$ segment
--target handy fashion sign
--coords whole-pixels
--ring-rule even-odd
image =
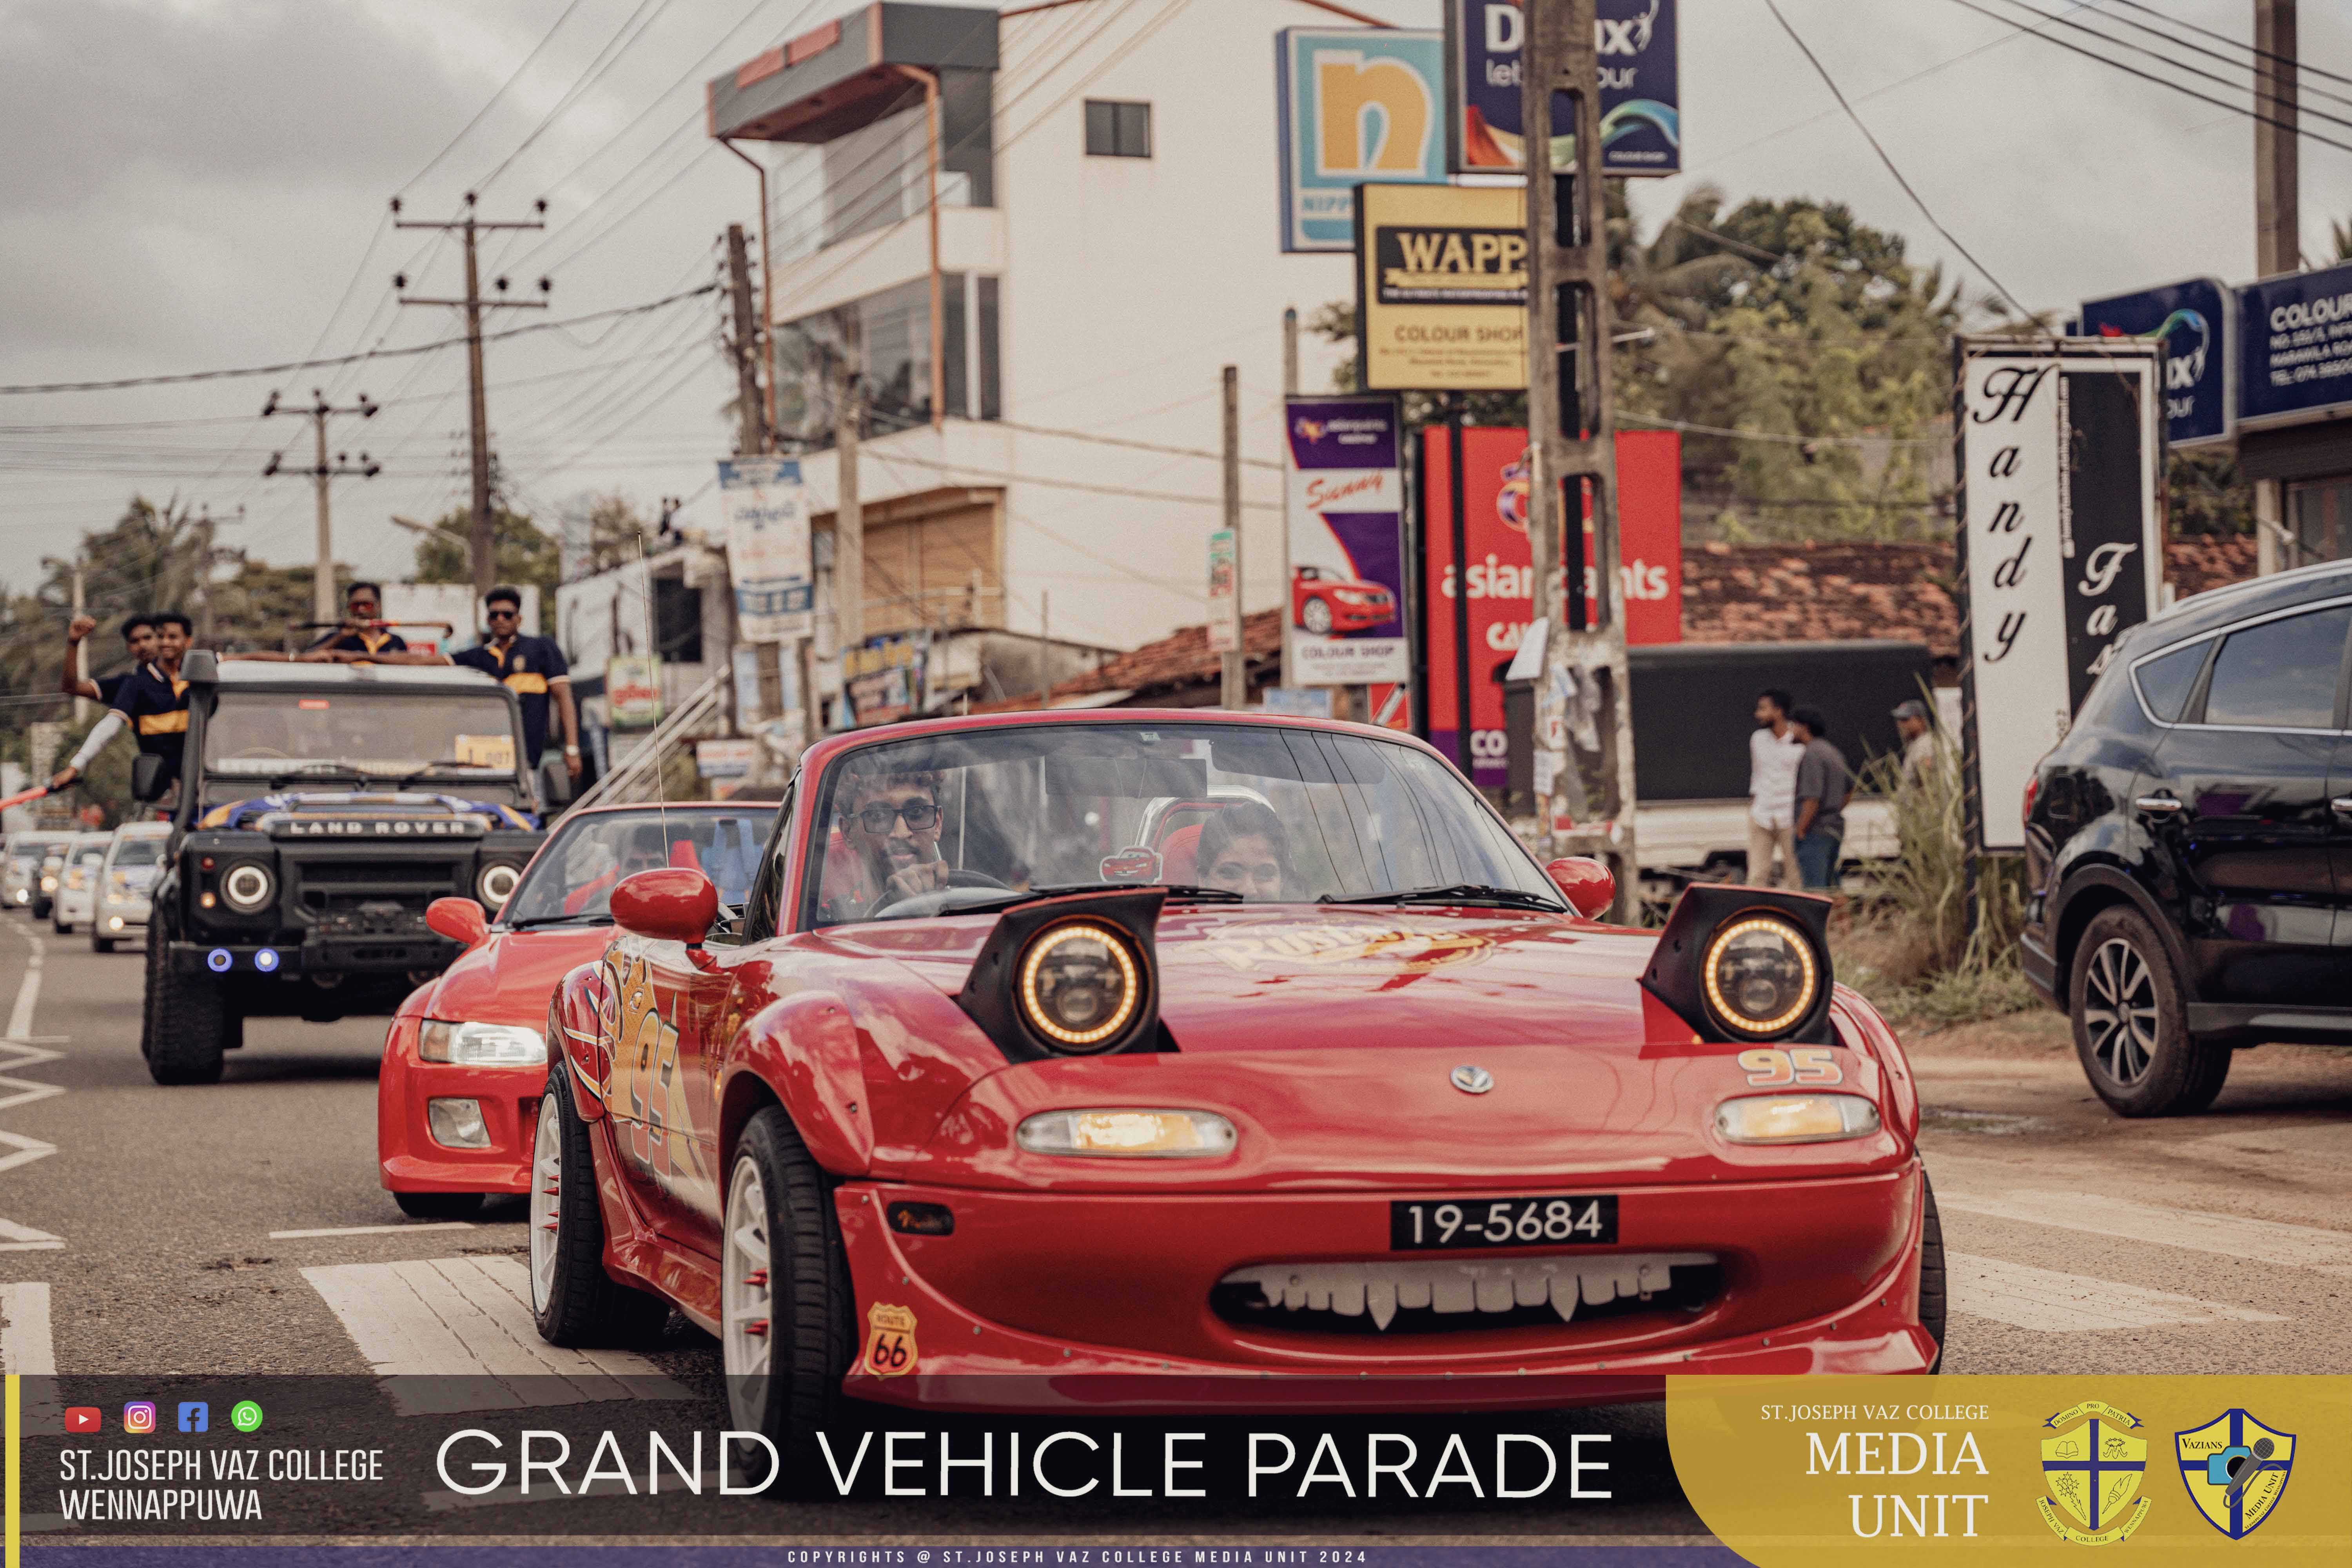
[[[1964,486],[1959,514],[1965,742],[1977,844],[1989,851],[2023,847],[2020,801],[2040,759],[2063,736],[2084,697],[2112,659],[2117,638],[2158,608],[2162,557],[2155,480],[2163,448],[2160,345],[2144,339],[2043,340],[1960,339],[1956,464]]]

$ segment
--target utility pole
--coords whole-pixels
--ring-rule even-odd
[[[215,646],[216,630],[210,591],[212,574],[216,562],[215,537],[215,532],[216,522],[207,503],[196,520],[200,543],[199,567],[195,589],[197,605],[195,646],[209,648]],[[240,503],[231,521],[243,521],[246,508]]]
[[[1299,668],[1295,651],[1295,617],[1290,609],[1294,566],[1291,553],[1294,522],[1288,477],[1288,444],[1291,438],[1288,400],[1299,393],[1298,319],[1295,307],[1286,307],[1283,315],[1283,358],[1285,492],[1283,499],[1279,633],[1277,647],[1282,687],[1299,687]],[[1341,688],[1334,695],[1343,704],[1348,689]],[[1335,704],[1334,717],[1350,717]]]
[[[762,456],[773,449],[761,386],[760,365],[761,336],[752,293],[747,242],[742,226],[734,224],[727,230],[727,253],[732,310],[732,340],[730,345],[738,374],[739,455]],[[762,720],[781,717],[783,710],[782,648],[779,641],[771,640],[753,643]],[[735,715],[739,732],[744,729],[744,715]]]
[[[862,417],[862,336],[854,307],[844,310],[844,352],[839,372],[835,429],[837,467],[837,503],[835,516],[833,585],[835,606],[835,641],[838,657],[863,642],[863,516],[859,492],[858,460]]]
[[[79,546],[71,563],[71,616],[77,621],[86,613],[85,572],[82,548]],[[89,660],[86,638],[74,645],[77,680],[86,680],[89,676]],[[89,700],[78,694],[73,701],[73,721],[78,727],[88,724]]]
[[[2257,275],[2264,277],[2300,269],[2297,17],[2295,0],[2254,0],[2254,80],[2256,113],[2263,117],[2253,121]],[[2297,562],[2282,562],[2280,545],[2284,531],[2282,487],[2277,479],[2255,480],[2257,574],[2269,574]]]
[[[1522,115],[1528,149],[1551,148],[1563,132],[1572,136],[1573,169],[1553,173],[1530,163],[1527,176],[1528,237],[1528,409],[1533,470],[1529,513],[1535,615],[1544,630],[1546,669],[1535,690],[1537,836],[1539,857],[1586,853],[1612,863],[1617,887],[1614,918],[1628,922],[1639,916],[1639,874],[1634,835],[1635,784],[1616,496],[1595,0],[1526,0]],[[1572,794],[1560,788],[1564,774],[1580,765],[1567,728],[1567,693],[1577,690],[1598,721],[1600,796],[1591,825],[1563,822]],[[1564,561],[1572,572],[1582,565],[1582,499],[1590,493],[1597,595],[1583,630],[1570,631],[1554,584]]]
[[[272,454],[263,470],[263,477],[309,476],[315,485],[317,537],[313,587],[313,620],[329,624],[340,620],[331,525],[330,489],[332,479],[345,477],[374,478],[382,470],[364,450],[359,453],[355,463],[349,452],[337,453],[334,463],[329,462],[327,424],[331,416],[354,415],[371,418],[379,409],[362,392],[354,405],[341,407],[331,406],[321,389],[314,388],[314,405],[307,408],[280,405],[278,394],[272,391],[262,412],[264,417],[285,413],[310,418],[314,424],[315,460],[310,468],[284,468],[279,454]]]
[[[551,281],[544,276],[539,279],[540,300],[506,300],[509,279],[502,276],[494,280],[501,298],[485,301],[480,297],[477,236],[486,231],[543,229],[543,216],[526,221],[490,221],[476,218],[476,193],[467,192],[462,217],[446,221],[401,221],[401,198],[391,199],[395,228],[457,230],[463,236],[465,293],[463,300],[415,298],[404,294],[408,282],[404,273],[394,277],[400,304],[461,308],[465,313],[470,397],[471,494],[470,561],[477,600],[495,586],[496,561],[491,525],[491,487],[481,327],[482,312],[487,309],[545,309]],[[533,204],[537,214],[543,215],[547,205],[543,198]]]
[[[1221,707],[1237,710],[1247,706],[1244,554],[1242,528],[1237,366],[1226,365],[1222,374],[1223,513],[1224,526],[1232,537],[1231,646],[1222,653]]]

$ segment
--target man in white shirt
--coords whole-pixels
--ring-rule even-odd
[[[1747,884],[1760,887],[1772,885],[1773,858],[1777,850],[1781,863],[1780,885],[1790,889],[1801,889],[1801,875],[1796,859],[1793,830],[1797,769],[1805,751],[1788,721],[1793,700],[1787,691],[1770,688],[1759,693],[1755,709],[1756,728],[1750,738],[1751,766]]]

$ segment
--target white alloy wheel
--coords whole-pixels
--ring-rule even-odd
[[[558,1228],[562,1171],[562,1135],[557,1095],[567,1090],[557,1081],[541,1099],[533,1143],[529,1215],[531,1303],[535,1314],[544,1310],[551,1294],[561,1244]]]
[[[760,1431],[766,1409],[773,1333],[769,1209],[758,1163],[747,1156],[738,1156],[731,1176],[722,1219],[722,1363],[733,1417],[739,1428]]]
[[[2091,958],[2084,989],[2084,1016],[2090,1033],[2092,1052],[2113,1082],[2124,1089],[2136,1086],[2147,1075],[2158,1045],[2158,1013],[2153,982],[2147,963],[2129,942],[2116,937],[2101,944]]]

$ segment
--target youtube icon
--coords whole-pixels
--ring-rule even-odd
[[[97,1433],[102,1429],[102,1415],[100,1407],[76,1406],[66,1409],[64,1418],[64,1429],[68,1435]]]

